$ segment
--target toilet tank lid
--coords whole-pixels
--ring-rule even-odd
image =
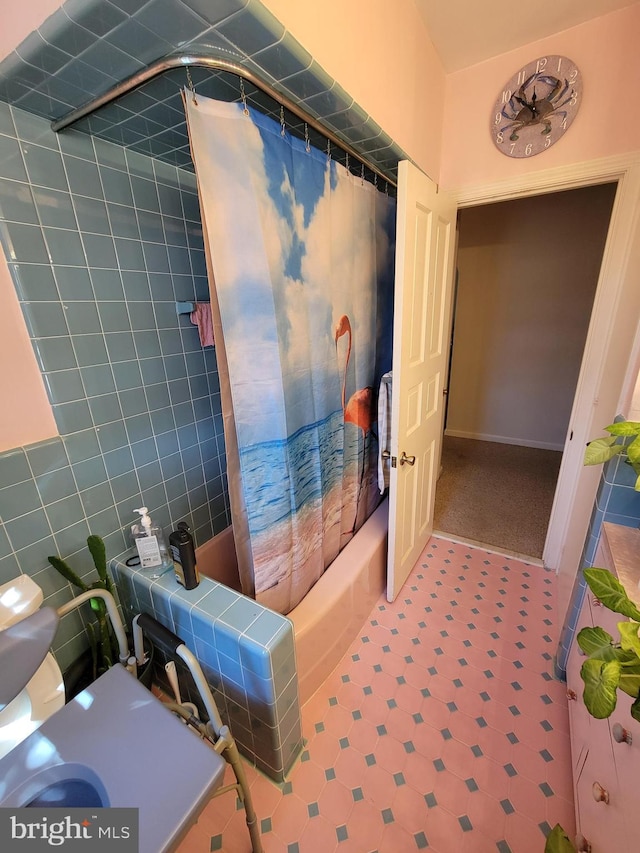
[[[42,589],[27,575],[22,575],[0,586],[0,631],[5,629],[28,616],[38,610],[42,603],[44,598]]]
[[[59,622],[57,611],[50,607],[43,607],[0,633],[0,670],[4,674],[0,683],[0,712],[5,708],[25,687],[39,668],[48,652]]]

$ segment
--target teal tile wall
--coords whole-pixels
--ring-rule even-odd
[[[330,77],[259,0],[69,0],[0,63],[0,98],[35,114],[57,120],[94,99],[128,76],[169,55],[201,55],[222,59],[242,66],[304,109],[395,181],[398,160],[405,155],[376,122]],[[180,91],[188,82],[183,68],[162,75],[77,123],[76,128],[182,167],[192,168]],[[237,75],[194,67],[191,74],[198,93],[223,100],[241,100]],[[280,106],[251,83],[244,84],[249,104],[278,119]],[[304,137],[304,122],[286,112],[287,129]],[[311,130],[310,142],[324,151],[327,139]],[[345,155],[333,147],[332,155],[345,164]],[[359,173],[361,167],[351,159],[351,168]]]
[[[280,783],[303,748],[293,626],[289,619],[204,576],[194,590],[185,590],[177,584],[171,571],[154,580],[116,559],[111,567],[127,619],[141,612],[148,613],[181,638],[198,659],[209,684],[223,721],[229,725],[242,753],[269,777]],[[181,694],[197,703],[199,697],[184,670],[180,675]],[[161,664],[157,669],[159,680],[171,694]]]
[[[134,508],[146,503],[154,519],[168,530],[183,518],[189,522],[200,545],[229,524],[226,466],[215,348],[203,348],[188,315],[176,315],[176,300],[209,300],[194,174],[72,130],[53,135],[46,121],[0,102],[0,236],[61,437],[0,455],[0,584],[22,572],[32,575],[54,607],[70,598],[70,588],[47,563],[48,554],[61,554],[83,575],[91,575],[86,539],[90,532],[104,536],[110,557],[131,546],[127,535]],[[85,643],[80,616],[65,617],[54,648],[62,666],[68,665]]]

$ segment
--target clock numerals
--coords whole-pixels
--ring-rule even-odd
[[[573,62],[566,57],[549,55],[530,62],[515,73],[502,89],[496,100],[491,118],[491,130],[494,143],[502,153],[514,158],[528,158],[540,153],[554,145],[564,134],[571,124],[581,103],[582,83],[580,72]]]

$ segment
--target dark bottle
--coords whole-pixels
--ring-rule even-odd
[[[170,548],[174,564],[175,575],[179,583],[189,590],[198,586],[200,580],[197,568],[193,538],[187,522],[179,522],[176,530],[171,533],[169,537]]]

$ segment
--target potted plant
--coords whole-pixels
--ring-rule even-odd
[[[95,616],[95,622],[86,621],[85,626],[89,647],[86,653],[78,658],[64,674],[66,699],[72,698],[113,665],[119,658],[118,644],[103,599],[93,597],[90,601],[91,610]],[[100,589],[105,590],[115,597],[115,586],[108,572],[104,542],[99,535],[90,535],[86,542],[99,578],[88,585],[69,565],[66,561],[58,556],[49,556],[48,561],[63,577],[82,592]],[[148,647],[149,661],[138,673],[139,680],[149,688],[151,682],[152,671],[151,658],[153,649]]]
[[[640,639],[638,635],[640,610],[628,596],[623,586],[608,570],[600,568],[587,568],[582,571],[587,585],[602,605],[627,618],[617,624],[619,635],[617,639],[599,626],[582,628],[575,640],[586,656],[581,668],[581,676],[584,682],[583,700],[588,711],[594,718],[603,719],[609,717],[616,708],[618,689],[634,698],[630,711],[632,717],[640,722]],[[592,440],[586,447],[584,465],[603,464],[622,452],[637,476],[634,487],[636,491],[640,491],[640,422],[623,421],[604,427],[610,436]],[[574,853],[574,846],[560,825],[556,824],[546,841],[545,853]]]
[[[619,639],[615,638],[600,626],[582,628],[575,639],[586,656],[581,668],[581,676],[584,682],[583,700],[588,711],[594,718],[603,719],[609,717],[616,708],[618,689],[635,699],[629,712],[635,720],[640,721],[640,640],[638,633],[640,618],[640,610],[628,596],[623,586],[608,570],[600,568],[587,568],[582,572],[591,591],[602,604],[610,610],[628,618],[618,623]],[[573,853],[575,848],[558,823],[547,838],[545,853]]]
[[[640,422],[628,421],[619,421],[603,428],[610,433],[608,437],[594,439],[587,444],[584,459],[584,465],[594,465],[601,464],[624,452],[626,456],[626,461],[633,469],[637,477],[634,487],[636,491],[640,491]]]

